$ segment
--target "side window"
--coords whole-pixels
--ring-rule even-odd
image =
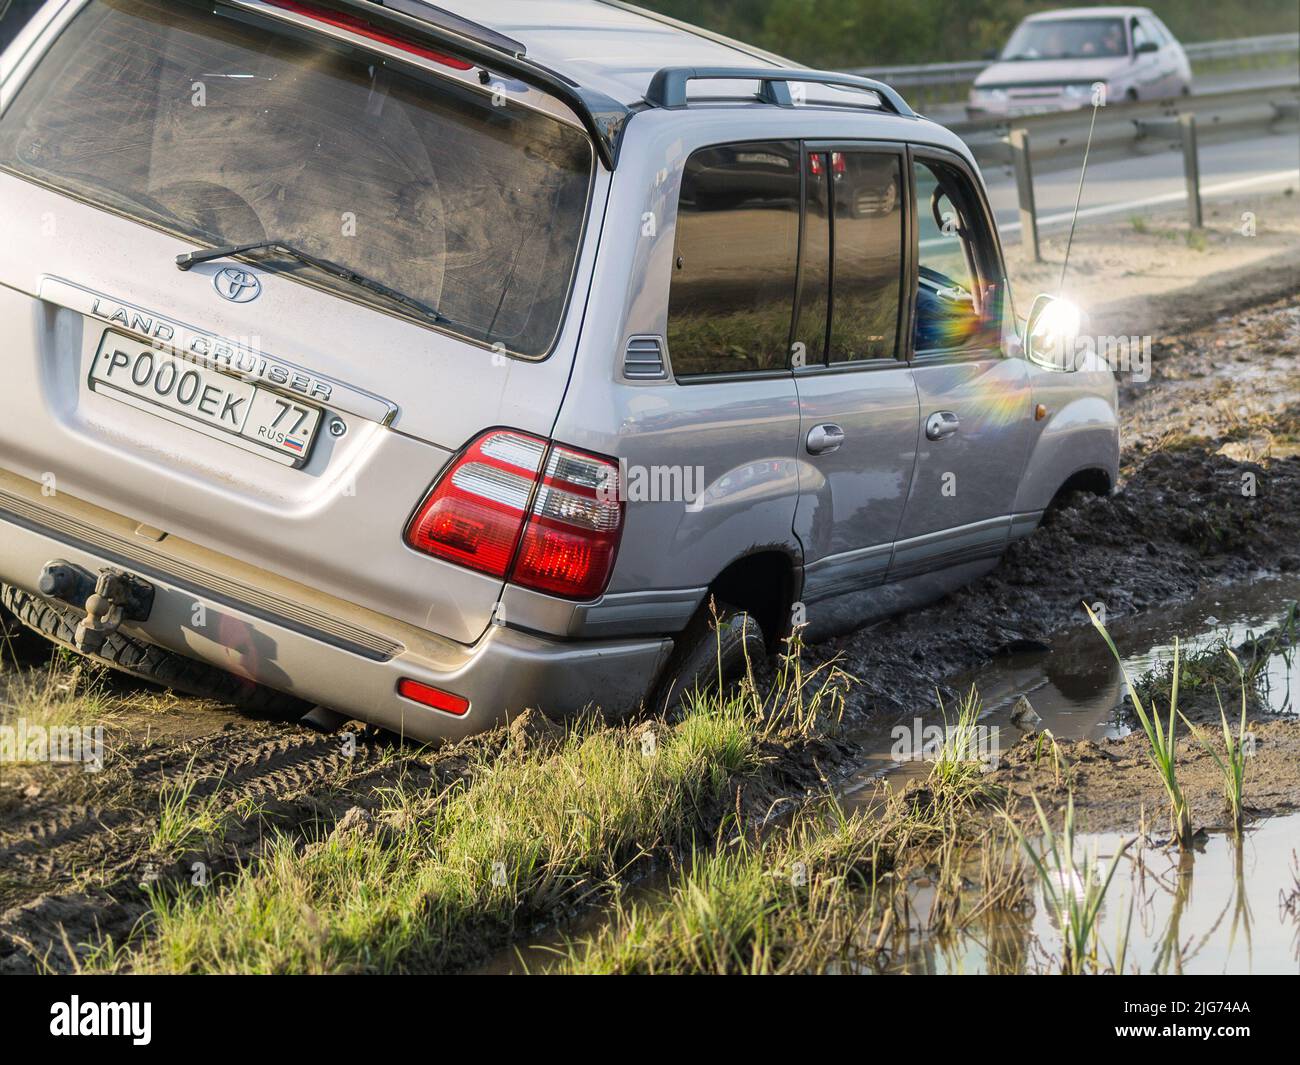
[[[799,239],[800,155],[798,142],[759,142],[712,147],[694,152],[685,165],[678,207],[667,328],[670,357],[676,376],[785,369],[788,365]]]
[[[1132,31],[1132,46],[1135,54],[1143,44],[1152,41],[1152,40],[1145,27],[1136,17],[1131,21]]]
[[[832,324],[829,359],[831,363],[896,357],[903,264],[903,229],[901,156],[850,151],[843,153],[843,165],[835,180]]]
[[[902,158],[894,153],[837,150],[808,154],[807,161],[803,272],[795,337],[797,358],[801,349],[807,366],[896,357],[903,261]],[[827,350],[828,314],[830,325]]]
[[[914,165],[918,243],[918,272],[913,345],[916,353],[997,346],[1000,338],[1002,308],[995,247],[977,196],[966,175],[958,167],[937,161],[918,159]]]
[[[1159,23],[1153,19],[1143,16],[1139,20],[1139,24],[1142,28],[1148,39],[1153,41],[1162,48],[1169,42]]]

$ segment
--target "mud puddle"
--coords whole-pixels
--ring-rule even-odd
[[[1221,826],[1220,778],[1207,753],[1189,738],[1181,740],[1180,781],[1201,831],[1192,850],[1181,852],[1164,838],[1167,808],[1144,751],[1145,740],[1131,732],[1121,671],[1091,625],[1056,639],[1052,651],[1012,655],[953,680],[952,687],[974,686],[984,700],[981,723],[992,735],[990,755],[999,758],[1026,733],[1011,721],[1023,695],[1041,719],[1030,726],[1041,735],[1049,730],[1067,751],[1073,783],[1052,785],[1049,772],[1019,746],[992,777],[1016,799],[1039,794],[1046,809],[1062,809],[1068,794],[1078,791],[1085,819],[1104,831],[1079,834],[1074,856],[1080,870],[1092,863],[1101,877],[1124,841],[1130,841],[1099,916],[1097,938],[1100,965],[1119,971],[1154,973],[1283,973],[1300,971],[1300,813],[1285,769],[1295,759],[1298,668],[1294,646],[1272,652],[1260,668],[1252,699],[1252,731],[1261,747],[1247,774],[1248,807],[1263,815],[1247,825],[1240,840]],[[1236,648],[1292,620],[1300,580],[1294,576],[1211,591],[1180,606],[1110,626],[1131,678],[1157,673],[1171,665],[1175,636],[1185,659],[1222,647]],[[885,971],[920,973],[1035,973],[1055,971],[1064,948],[1061,928],[1041,882],[1034,882],[1032,905],[1019,912],[995,911],[966,927],[939,936],[911,924],[892,945]],[[901,759],[877,737],[861,737],[873,758],[843,801],[849,807],[871,802],[883,786],[900,787],[928,772],[929,763]],[[1193,720],[1218,726],[1218,697],[1200,690],[1179,701]],[[924,876],[910,887],[912,912],[928,913],[934,890]],[[1235,719],[1238,694],[1226,689],[1220,695],[1231,719]]]
[[[1059,740],[1100,740],[1126,735],[1130,727],[1120,712],[1125,696],[1121,671],[1092,625],[1083,625],[1054,637],[1050,650],[1016,651],[953,677],[944,687],[959,695],[975,688],[981,701],[982,752],[994,760],[1027,729],[1012,721],[1023,697],[1041,720],[1024,723],[1036,731],[1048,731]],[[1171,662],[1176,638],[1184,658],[1224,643],[1232,647],[1279,624],[1300,595],[1300,576],[1290,575],[1246,584],[1214,588],[1187,602],[1119,621],[1109,627],[1118,646],[1126,651],[1125,668],[1134,680]],[[924,715],[896,715],[855,732],[851,738],[862,748],[861,768],[842,788],[842,804],[851,807],[870,801],[874,786],[886,777],[899,786],[930,771],[923,755],[936,734],[925,730],[944,727],[944,716],[956,717],[955,697],[947,697],[942,708],[936,704]],[[1279,653],[1271,656],[1258,688],[1272,713],[1295,714],[1300,693],[1300,669],[1295,655]]]
[[[1098,919],[1098,953],[1103,963],[1123,972],[1190,974],[1300,973],[1300,813],[1259,821],[1247,830],[1239,845],[1230,834],[1212,834],[1191,852],[1151,847],[1129,851],[1121,861]],[[1062,931],[1041,885],[1035,885],[1032,909],[1018,914],[1000,913],[956,934],[938,938],[917,933],[912,943],[897,943],[886,972],[933,974],[1012,974],[1053,972],[1062,953]],[[1092,858],[1104,869],[1129,834],[1103,833],[1077,837],[1076,862]],[[931,890],[921,887],[914,896],[913,906],[918,913],[928,912]]]

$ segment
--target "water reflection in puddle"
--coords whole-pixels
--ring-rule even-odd
[[[1048,730],[1060,740],[1102,739],[1126,733],[1118,712],[1124,697],[1123,678],[1107,647],[1090,625],[1055,638],[1050,651],[1015,652],[950,680],[949,687],[961,693],[975,687],[983,705],[980,719],[996,752],[1014,744],[1021,733],[1011,720],[1012,710],[1023,695],[1042,720],[1033,727]],[[1278,625],[1300,595],[1300,577],[1287,577],[1215,591],[1180,606],[1117,621],[1108,626],[1125,659],[1125,667],[1133,678],[1170,663],[1176,638],[1185,657],[1226,642],[1233,647]],[[863,768],[844,788],[844,804],[850,807],[870,800],[876,783],[887,774],[897,784],[928,773],[925,761],[900,759],[900,750],[915,752],[903,734],[918,735],[928,726],[943,726],[943,717],[934,704],[916,716],[875,723],[853,736],[863,749]],[[1297,654],[1276,654],[1264,670],[1260,691],[1270,709],[1279,713],[1296,713]],[[948,706],[949,718],[955,717],[956,706]]]
[[[1147,848],[1128,852],[1109,890],[1099,920],[1098,943],[1102,962],[1116,962],[1127,931],[1123,972],[1199,974],[1300,973],[1300,858],[1300,814],[1289,814],[1254,824],[1239,847],[1230,835],[1212,835],[1199,850],[1189,853]],[[918,936],[914,945],[902,944],[887,971],[942,974],[1052,972],[1062,952],[1062,936],[1040,886],[1036,886],[1032,913],[998,915],[955,935],[943,938]],[[1078,837],[1079,855],[1096,853],[1105,864],[1125,837],[1109,833]],[[926,912],[928,900],[918,891],[916,912]]]
[[[1300,813],[1255,822],[1239,847],[1231,836],[1214,833],[1190,854],[1147,847],[1131,851],[1121,862],[1100,919],[1099,942],[1103,959],[1116,960],[1127,927],[1126,970],[1148,972],[1229,973],[1300,972]],[[983,702],[980,723],[993,734],[995,750],[1008,748],[1020,735],[1010,716],[1023,695],[1042,719],[1034,728],[1051,730],[1060,740],[1105,739],[1128,731],[1118,715],[1124,695],[1122,673],[1097,633],[1088,625],[1054,640],[1051,651],[1012,654],[951,681],[953,690],[976,688]],[[1289,577],[1216,592],[1158,614],[1120,620],[1109,627],[1132,678],[1170,664],[1175,637],[1187,656],[1225,643],[1234,647],[1283,623],[1300,593],[1300,579]],[[1025,972],[1053,971],[1061,954],[1062,938],[1040,884],[1035,886],[1032,912],[1002,914],[947,938],[920,934],[897,945],[890,971],[932,973]],[[883,780],[896,787],[930,772],[926,761],[899,761],[896,728],[916,730],[913,721],[897,720],[858,735],[866,753],[865,768],[848,787],[841,803],[850,808],[873,802]],[[1297,653],[1273,654],[1262,671],[1258,689],[1266,707],[1277,714],[1296,714]],[[1125,837],[1109,833],[1079,836],[1077,857],[1096,852],[1105,865]],[[914,913],[928,913],[931,889],[914,887]],[[925,723],[943,722],[936,709]]]

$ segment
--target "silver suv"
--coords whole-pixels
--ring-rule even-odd
[[[594,703],[614,712],[701,681],[797,625],[816,639],[935,598],[991,568],[1009,541],[1027,535],[1062,489],[1110,490],[1118,470],[1115,378],[1098,358],[1063,349],[1068,307],[1043,298],[1019,330],[992,217],[972,156],[954,134],[915,115],[887,85],[803,68],[622,4],[569,0],[544,19],[530,0],[455,0],[456,11],[412,0],[64,0],[47,4],[0,60],[0,298],[4,383],[0,396],[0,579],[5,607],[51,638],[156,682],[246,703],[325,707],[422,740],[463,737],[530,706],[563,713]]]

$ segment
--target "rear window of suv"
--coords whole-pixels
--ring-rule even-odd
[[[174,232],[194,244],[222,245],[277,239],[362,274],[438,310],[448,332],[532,358],[548,353],[561,325],[586,214],[595,157],[588,136],[578,128],[522,106],[493,106],[492,95],[312,33],[287,28],[223,5],[172,0],[93,0],[64,30],[0,118],[0,167],[90,202]],[[319,270],[264,251],[254,260],[391,312],[394,306]]]

